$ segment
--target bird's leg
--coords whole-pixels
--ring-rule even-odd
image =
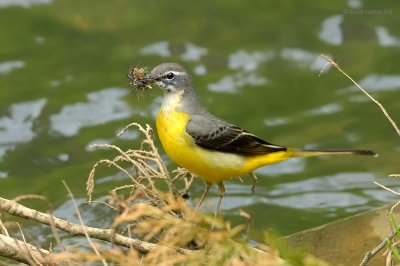
[[[255,189],[258,179],[256,175],[255,176],[254,172],[250,172],[250,176],[252,177],[252,185],[251,189],[252,193],[255,193]]]
[[[194,208],[194,212],[197,212],[198,208],[200,207],[203,202],[205,197],[208,193],[212,185],[212,183],[210,183],[206,182],[206,189],[202,195],[199,201],[196,205],[195,210]]]
[[[223,182],[219,182],[218,185],[218,191],[219,199],[215,214],[216,217],[219,213],[222,200],[223,197],[225,193],[225,188],[223,184]]]

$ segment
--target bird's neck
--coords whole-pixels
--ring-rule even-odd
[[[165,91],[164,96],[160,110],[160,112],[170,113],[171,112],[175,111],[176,108],[180,106],[182,99],[182,93],[178,92],[174,93],[170,93],[166,92]]]
[[[201,112],[206,109],[202,105],[198,99],[196,93],[189,91],[184,92],[180,91],[173,93],[165,92],[163,101],[161,107],[160,112],[169,112],[176,111],[185,113],[190,114],[195,114]]]

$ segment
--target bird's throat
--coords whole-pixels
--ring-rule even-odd
[[[164,98],[160,109],[160,112],[166,113],[170,113],[176,111],[176,109],[180,107],[182,99],[183,91],[182,92],[178,91],[180,92],[171,93],[165,92]]]

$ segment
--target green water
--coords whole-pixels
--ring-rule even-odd
[[[85,197],[85,182],[92,165],[99,159],[114,156],[114,152],[90,150],[87,145],[94,143],[113,143],[125,148],[138,146],[140,138],[134,131],[125,138],[117,138],[117,132],[131,122],[154,125],[154,116],[158,109],[162,92],[157,90],[139,98],[131,92],[126,76],[129,66],[154,66],[163,62],[180,62],[192,73],[200,98],[213,113],[245,128],[272,143],[297,147],[340,148],[362,148],[374,150],[380,154],[379,158],[349,157],[294,160],[258,170],[259,182],[255,195],[250,192],[251,181],[246,176],[243,183],[237,180],[226,182],[227,193],[222,206],[224,214],[235,223],[243,220],[237,212],[240,208],[253,215],[253,230],[272,229],[282,234],[293,233],[393,201],[395,197],[375,186],[372,182],[377,180],[395,189],[399,186],[398,182],[382,178],[392,173],[400,173],[398,154],[400,150],[399,138],[378,108],[357,90],[343,75],[332,69],[319,76],[324,62],[317,56],[322,53],[333,55],[343,68],[385,105],[396,121],[400,121],[400,72],[398,66],[400,55],[400,4],[387,1],[334,1],[330,2],[288,1],[198,1],[194,2],[168,1],[57,1],[24,7],[0,3],[0,196],[10,198],[25,194],[38,194],[47,197],[60,216],[73,217],[73,211],[65,207],[67,195],[61,181],[65,179],[77,198]],[[111,188],[129,182],[111,177],[96,185],[96,197],[104,196]],[[192,188],[191,197],[199,197],[204,187],[200,180]],[[217,200],[214,189],[205,204],[211,205]],[[28,203],[35,207],[42,204],[33,200]],[[105,170],[104,176],[116,173]],[[102,217],[102,213],[96,212],[95,216]]]

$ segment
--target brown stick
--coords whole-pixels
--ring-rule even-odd
[[[5,235],[0,234],[0,256],[6,257],[19,262],[31,265],[34,264],[39,263],[42,265],[56,266],[63,265],[77,265],[64,260],[59,261],[52,258],[52,253],[47,250],[39,248],[22,241],[13,238]]]
[[[364,89],[352,78],[345,72],[341,69],[337,63],[335,62],[329,57],[325,55],[321,55],[328,63],[329,64],[333,65],[339,71],[344,75],[355,85],[372,101],[380,108],[382,112],[391,124],[399,136],[400,136],[400,129],[396,123],[391,117],[383,105],[378,101],[374,98]]]
[[[0,209],[12,215],[20,217],[55,227],[68,233],[73,236],[85,236],[85,231],[92,238],[93,238],[109,242],[129,248],[132,247],[142,253],[145,254],[157,248],[159,245],[137,239],[127,237],[117,233],[111,229],[101,229],[77,224],[55,217],[55,216],[37,211],[24,206],[16,202],[0,197]],[[180,253],[186,253],[191,251],[177,247],[175,250]]]

